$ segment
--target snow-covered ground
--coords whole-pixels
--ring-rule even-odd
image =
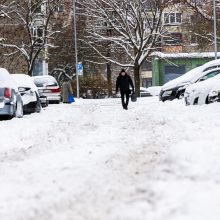
[[[22,119],[13,119],[9,121],[0,121],[0,220],[169,220],[220,220],[220,103],[209,105],[186,107],[182,101],[167,102],[163,103],[158,101],[158,97],[139,98],[136,103],[130,103],[128,111],[122,109],[119,99],[89,100],[78,100],[72,104],[51,105],[41,113],[26,116]]]

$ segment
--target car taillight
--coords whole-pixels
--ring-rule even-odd
[[[4,95],[5,98],[11,98],[11,89],[9,88],[5,88]]]
[[[60,92],[60,88],[56,88],[58,89],[51,89],[52,93],[59,93]]]

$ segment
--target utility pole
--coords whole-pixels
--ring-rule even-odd
[[[74,23],[73,21],[74,29],[74,33],[75,49],[75,59],[76,73],[77,93],[77,98],[79,98],[79,82],[78,67],[78,55],[77,44],[77,40],[76,25],[76,5],[75,0],[72,1],[73,7],[72,5],[73,9],[73,17]]]
[[[216,28],[217,30],[216,25],[216,4],[215,0],[213,0],[213,11],[214,25],[214,45],[215,55],[215,59],[217,59],[217,39]]]

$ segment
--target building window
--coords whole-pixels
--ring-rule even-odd
[[[149,61],[145,60],[142,65],[142,67],[141,65],[142,70],[147,71],[152,71],[152,63]]]
[[[63,5],[59,5],[55,8],[55,12],[60,12],[58,13],[64,12],[64,5],[62,4]]]
[[[33,27],[32,28],[32,33],[33,39],[36,45],[42,45],[43,43],[44,31],[42,26],[35,26]]]
[[[174,25],[177,24],[181,24],[182,20],[182,14],[178,12],[174,13],[164,13],[164,20],[163,18],[164,24]]]
[[[152,86],[152,78],[143,78],[142,81],[142,87],[143,87],[147,88]]]

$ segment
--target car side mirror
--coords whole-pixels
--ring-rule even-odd
[[[199,79],[199,82],[206,80],[206,77],[203,77]]]

